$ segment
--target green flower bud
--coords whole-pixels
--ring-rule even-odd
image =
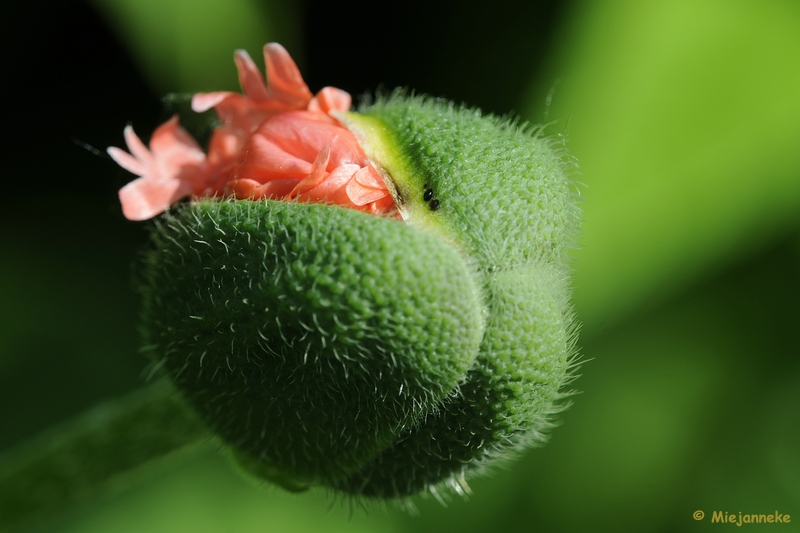
[[[174,211],[156,226],[145,262],[143,328],[149,350],[208,426],[225,442],[240,465],[252,474],[294,489],[320,484],[352,494],[387,498],[407,496],[444,482],[461,491],[464,476],[540,441],[550,424],[574,354],[575,329],[570,306],[566,254],[577,230],[578,218],[565,174],[562,154],[538,133],[473,111],[428,99],[397,94],[360,111],[336,116],[352,131],[386,181],[404,222],[330,205],[264,200],[199,200]]]

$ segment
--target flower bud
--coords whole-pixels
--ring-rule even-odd
[[[148,150],[131,131],[126,132],[133,155],[110,148],[116,161],[141,176],[121,197],[131,219],[149,218],[188,193],[195,198],[157,220],[142,275],[143,327],[148,352],[246,472],[294,490],[317,484],[352,494],[383,498],[404,497],[444,483],[459,491],[466,490],[465,477],[543,440],[569,375],[576,330],[569,301],[569,274],[566,253],[576,235],[579,219],[565,174],[563,153],[539,132],[444,102],[397,93],[349,113],[349,94],[328,87],[312,98],[289,55],[277,44],[264,48],[271,85],[265,85],[247,54],[236,55],[245,94],[211,93],[194,97],[198,111],[214,107],[221,121],[205,156],[174,120],[159,129]]]

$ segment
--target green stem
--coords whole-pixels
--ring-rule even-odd
[[[9,531],[39,522],[65,511],[108,484],[110,480],[149,461],[159,458],[209,435],[206,429],[186,406],[167,382],[160,381],[120,398],[98,406],[74,419],[0,455],[0,531]]]

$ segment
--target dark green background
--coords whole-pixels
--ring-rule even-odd
[[[144,138],[173,111],[160,99],[163,94],[237,88],[232,49],[246,47],[259,62],[262,43],[280,40],[297,59],[312,91],[334,84],[356,95],[401,85],[535,122],[552,121],[549,132],[564,136],[580,167],[573,176],[583,197],[584,229],[574,266],[576,311],[584,326],[580,343],[584,361],[573,406],[562,415],[550,443],[471,485],[474,494],[444,507],[433,499],[415,498],[419,517],[388,507],[342,501],[321,491],[295,496],[243,482],[212,448],[153,467],[64,518],[53,531],[243,532],[346,531],[489,531],[504,523],[509,531],[701,531],[722,526],[709,524],[712,511],[796,514],[790,525],[749,526],[748,531],[800,531],[800,26],[800,4],[794,1],[750,2],[732,0],[517,2],[396,2],[391,6],[316,2],[145,0],[68,1],[11,4],[1,22],[5,140],[1,143],[5,177],[0,216],[0,450],[105,399],[141,385],[147,363],[139,353],[131,267],[146,236],[146,224],[125,221],[115,191],[132,178],[103,155],[106,145],[122,145],[122,128],[130,122]],[[707,513],[703,521],[692,520],[696,509]]]

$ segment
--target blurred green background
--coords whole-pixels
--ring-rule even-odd
[[[146,470],[46,529],[61,532],[426,532],[539,531],[706,531],[713,511],[791,514],[792,525],[748,526],[748,531],[800,531],[800,111],[800,4],[796,0],[552,1],[406,1],[377,5],[280,0],[65,0],[48,4],[14,1],[5,10],[1,35],[6,134],[1,146],[6,178],[0,215],[0,450],[98,402],[140,386],[147,362],[139,354],[131,267],[146,236],[146,224],[127,222],[121,215],[115,191],[132,178],[103,155],[106,145],[122,146],[122,128],[130,122],[144,138],[173,112],[164,94],[238,88],[232,50],[245,47],[257,58],[264,42],[281,41],[297,60],[313,92],[330,84],[359,95],[400,85],[533,122],[551,121],[550,133],[563,136],[580,166],[573,176],[583,198],[584,228],[575,257],[575,306],[583,327],[580,345],[584,361],[573,406],[562,415],[549,444],[485,478],[472,480],[473,496],[443,506],[432,498],[415,498],[418,516],[387,506],[344,501],[319,490],[296,496],[242,481],[213,448],[182,455]],[[696,509],[707,513],[701,522],[691,518]]]

